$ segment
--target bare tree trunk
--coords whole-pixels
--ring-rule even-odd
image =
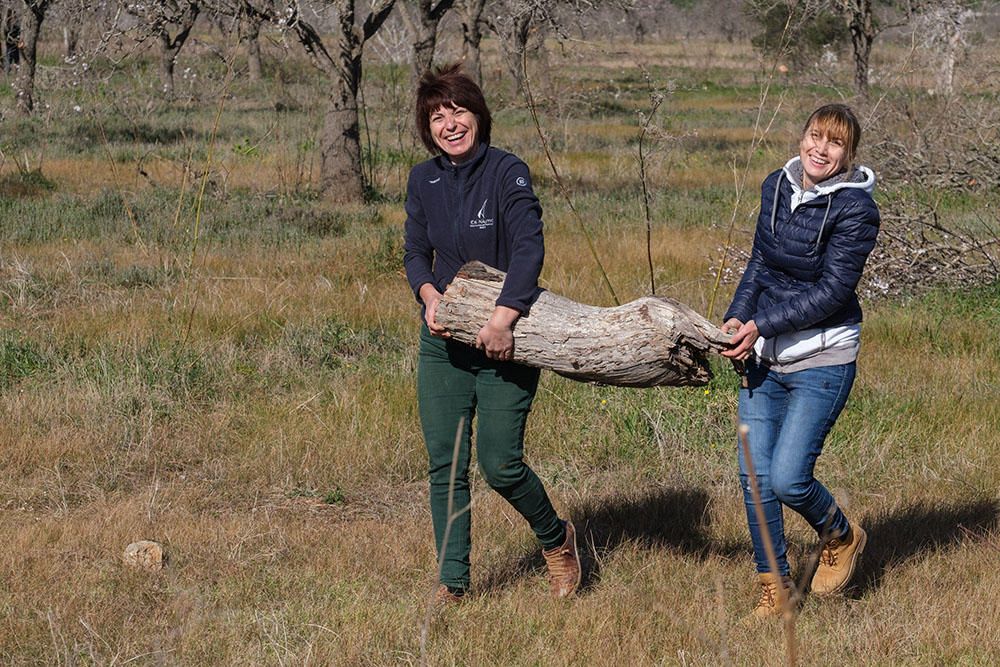
[[[63,26],[63,45],[64,57],[66,60],[70,60],[75,56],[79,37],[79,32],[75,27],[69,26]]]
[[[256,82],[261,80],[263,76],[260,44],[259,39],[262,20],[256,16],[247,16],[241,18],[240,22],[241,30],[241,39],[244,43],[246,47],[248,71],[249,80]]]
[[[459,8],[463,35],[463,43],[462,56],[465,70],[481,87],[482,83],[482,71],[480,47],[483,36],[481,22],[486,0],[460,0]]]
[[[937,7],[927,10],[921,21],[925,43],[933,53],[940,53],[940,62],[938,63],[935,90],[940,93],[950,96],[954,91],[954,81],[956,66],[965,53],[968,44],[966,38],[969,20],[975,16],[974,12],[960,0],[945,0]]]
[[[34,88],[36,68],[37,44],[42,24],[50,4],[49,0],[22,0],[24,9],[21,24],[23,44],[21,51],[22,61],[18,69],[18,74],[14,84],[16,99],[16,108],[21,115],[30,115],[34,108]]]
[[[158,36],[160,44],[160,60],[159,64],[161,84],[168,97],[172,97],[174,92],[174,69],[177,57],[189,37],[201,9],[198,0],[187,0],[182,6],[174,5],[175,10],[172,14],[161,16],[158,20]],[[171,36],[170,31],[170,24],[175,24],[179,26],[178,34]]]
[[[329,10],[329,15],[335,18],[328,41],[300,14],[301,7],[298,2],[282,3],[281,10],[274,3],[250,4],[250,8],[265,19],[282,24],[292,31],[313,63],[325,75],[329,88],[327,106],[319,139],[320,153],[320,177],[324,198],[335,203],[360,202],[364,197],[364,179],[361,161],[358,96],[362,72],[362,57],[364,45],[380,29],[393,8],[395,0],[380,0],[364,3],[370,8],[363,20],[356,21],[356,0],[326,0],[316,4]]]
[[[160,35],[159,74],[162,90],[168,98],[174,97],[174,73],[175,61],[178,51],[170,47],[170,43],[169,36],[164,33]]]
[[[855,84],[856,92],[863,97],[867,98],[869,91],[869,62],[872,45],[879,32],[875,25],[872,0],[838,0],[838,5],[843,15],[851,35],[852,44],[855,67]]]
[[[576,380],[631,387],[674,386],[694,386],[706,384],[712,378],[706,354],[721,351],[731,338],[710,322],[683,304],[662,297],[645,297],[618,307],[601,308],[578,303],[543,290],[528,312],[519,319],[514,330],[514,362],[547,369]],[[437,321],[446,327],[454,340],[471,345],[493,311],[506,274],[478,262],[470,262],[462,267],[446,291],[437,311]]]
[[[855,74],[855,88],[857,93],[863,97],[867,97],[869,93],[869,63],[872,40],[864,38],[858,39],[854,39],[854,34],[852,31],[852,42],[854,46]]]
[[[329,83],[331,87],[319,142],[321,161],[321,188],[325,198],[336,203],[358,202],[364,198],[364,187],[361,164],[359,119],[357,95],[361,72],[361,65],[359,57],[342,76],[332,78]]]
[[[362,74],[362,58],[364,43],[373,36],[382,25],[393,8],[395,0],[380,0],[372,8],[360,25],[355,25],[355,0],[338,0],[328,3],[334,8],[338,22],[334,35],[334,49],[328,49],[318,31],[295,13],[285,18],[316,67],[326,75],[330,86],[329,98],[319,141],[321,158],[321,184],[325,198],[336,203],[361,202],[364,195],[364,183],[361,158],[358,104],[358,92]]]
[[[452,7],[454,0],[437,0],[436,4],[431,0],[405,0],[400,3],[401,14],[411,35],[412,43],[412,70],[411,79],[414,90],[421,76],[431,67],[436,46],[437,28],[444,14]]]

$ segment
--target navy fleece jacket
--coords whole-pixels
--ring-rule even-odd
[[[444,157],[438,156],[417,165],[410,171],[405,208],[407,215],[405,226],[404,263],[409,283],[419,302],[419,289],[425,283],[432,283],[442,294],[464,263],[475,259],[508,273],[496,304],[513,308],[523,313],[528,310],[538,293],[537,281],[542,268],[544,252],[540,203],[533,192],[528,166],[513,154],[482,144],[472,159],[459,165],[453,165]]]

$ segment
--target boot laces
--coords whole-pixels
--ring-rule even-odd
[[[557,551],[543,553],[551,577],[559,579],[566,576],[570,569],[571,561],[571,549],[564,547],[560,547]]]
[[[761,582],[761,595],[757,607],[773,608],[777,605],[776,598],[778,584],[775,582]]]
[[[828,542],[821,551],[820,556],[820,563],[829,567],[836,567],[839,553],[840,540],[835,539]]]

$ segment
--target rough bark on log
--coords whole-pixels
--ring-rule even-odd
[[[706,353],[721,351],[730,337],[690,308],[671,299],[660,297],[644,297],[618,307],[606,308],[584,305],[543,289],[529,311],[519,319],[514,328],[514,361],[550,370],[576,380],[628,387],[675,386],[698,386],[712,379]],[[448,329],[453,339],[471,346],[493,311],[506,274],[478,262],[469,262],[463,266],[447,289],[436,313],[436,320]]]

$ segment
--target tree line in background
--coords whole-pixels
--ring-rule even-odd
[[[544,48],[544,39],[574,37],[637,41],[702,36],[732,41],[749,39],[765,55],[798,66],[844,51],[853,56],[855,92],[863,99],[869,94],[871,52],[881,34],[908,26],[914,39],[939,55],[938,93],[952,94],[955,68],[967,52],[975,19],[996,3],[969,0],[365,0],[0,0],[0,27],[5,69],[12,79],[16,112],[30,115],[36,107],[35,82],[39,40],[44,30],[59,39],[47,39],[45,44],[60,44],[66,63],[102,56],[120,64],[143,48],[154,51],[164,96],[173,97],[177,59],[195,31],[215,31],[241,46],[241,74],[260,80],[265,69],[260,41],[268,37],[301,49],[323,77],[324,116],[319,141],[321,189],[336,201],[362,201],[365,189],[361,152],[358,97],[365,47],[375,39],[390,60],[410,63],[413,83],[432,64],[440,38],[461,42],[461,56],[473,77],[482,80],[480,49],[485,35],[496,39],[504,64],[520,89],[524,81],[526,55]]]

